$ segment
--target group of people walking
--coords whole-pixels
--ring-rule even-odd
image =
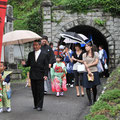
[[[62,96],[64,95],[64,91],[67,91],[67,86],[73,87],[73,81],[76,88],[76,96],[79,97],[81,96],[84,97],[84,88],[86,88],[86,91],[89,102],[89,105],[92,105],[95,101],[96,103],[97,89],[97,85],[101,84],[100,83],[100,79],[99,76],[98,69],[103,72],[105,68],[106,67],[101,67],[106,64],[107,54],[105,59],[104,57],[104,59],[105,63],[104,61],[103,63],[103,57],[100,58],[100,54],[102,57],[102,52],[98,52],[94,49],[93,44],[94,43],[90,42],[85,45],[85,50],[82,49],[80,44],[79,43],[75,44],[75,51],[73,51],[67,46],[60,48],[60,50],[57,50],[57,54],[56,55],[56,50],[53,50],[53,43],[49,44],[47,36],[43,36],[41,40],[35,40],[33,43],[33,47],[34,51],[29,53],[27,62],[23,60],[21,64],[25,67],[31,67],[29,76],[31,81],[31,87],[33,96],[34,104],[34,109],[37,109],[38,111],[42,111],[43,106],[44,96],[48,90],[48,84],[46,84],[47,80],[49,83],[50,87],[53,92],[56,92],[57,97],[61,95]],[[81,72],[77,69],[83,69],[79,66],[81,65],[85,66],[84,67],[84,71]],[[1,112],[3,111],[3,106],[0,106]],[[92,100],[91,94],[91,90],[93,94],[93,98]],[[1,79],[1,84],[3,83],[2,76]],[[7,108],[12,108],[8,106]],[[80,85],[80,89],[79,91],[79,87]],[[11,111],[11,109],[9,110],[7,111]],[[100,65],[98,64],[101,63]]]

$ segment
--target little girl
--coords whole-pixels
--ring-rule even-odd
[[[29,72],[27,72],[26,84],[25,87],[31,87],[31,81],[29,77]]]
[[[61,58],[58,54],[56,57],[56,63],[53,64],[53,68],[51,68],[51,79],[52,91],[57,93],[56,94],[57,97],[61,95],[62,97],[64,93],[63,92],[63,91],[67,91],[66,82],[66,68],[64,63],[62,61],[61,63]]]
[[[6,67],[5,67],[3,63],[0,63],[0,68],[1,72],[0,70],[1,75],[0,84],[0,113],[4,112],[3,111],[3,107],[5,107],[7,112],[11,112],[11,103],[10,99],[11,95],[10,82],[10,73],[11,75],[12,71],[4,71]]]

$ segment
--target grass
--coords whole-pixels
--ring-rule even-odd
[[[105,87],[106,87],[106,89],[104,93],[104,94],[101,95],[99,100],[92,106],[90,110],[90,114],[89,114],[84,118],[87,120],[119,120],[120,114],[120,66],[118,66],[111,74],[107,81],[107,83]]]

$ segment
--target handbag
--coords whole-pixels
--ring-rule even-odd
[[[86,71],[85,66],[84,64],[80,64],[78,65],[77,66],[77,72],[82,73]]]
[[[6,86],[6,90],[7,98],[10,99],[11,97],[12,91],[10,87],[10,83],[9,83],[4,86]]]
[[[11,94],[12,92],[10,88],[8,92],[7,90],[7,98],[10,99],[11,98]]]
[[[89,81],[93,82],[94,81],[94,77],[93,72],[91,75],[87,74],[88,78],[88,82]]]
[[[108,69],[108,66],[105,62],[104,68],[107,69]]]

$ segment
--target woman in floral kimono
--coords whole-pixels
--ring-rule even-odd
[[[53,64],[53,68],[51,68],[51,79],[52,91],[55,92],[56,92],[56,96],[61,96],[59,95],[63,96],[64,92],[63,94],[63,91],[67,91],[66,82],[66,68],[64,63],[62,61],[61,63],[61,58],[58,54],[58,56],[56,56],[56,63]]]

